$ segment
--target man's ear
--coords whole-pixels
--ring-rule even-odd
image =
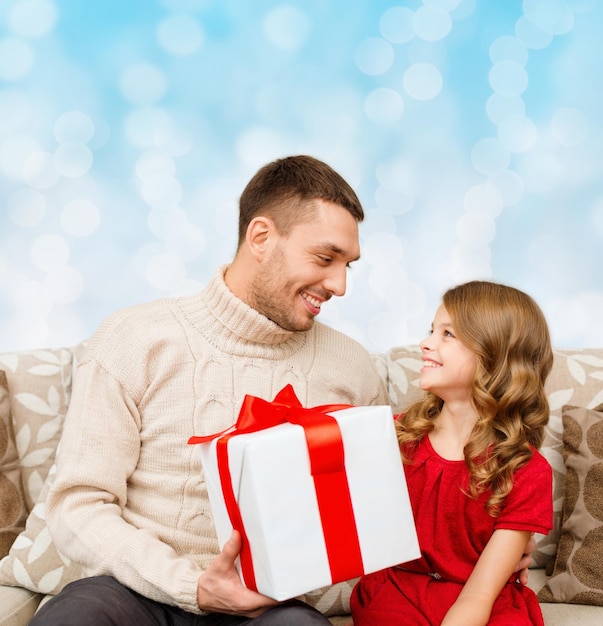
[[[261,260],[268,252],[273,242],[276,231],[273,221],[269,218],[264,216],[259,216],[252,219],[247,229],[246,239],[249,250],[256,260]]]

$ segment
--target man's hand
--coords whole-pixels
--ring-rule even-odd
[[[528,585],[528,575],[529,571],[528,569],[532,562],[532,553],[535,551],[536,545],[533,532],[526,546],[524,554],[514,571],[517,573],[517,577],[520,583],[524,585]]]
[[[212,612],[217,612],[244,616],[252,618],[257,617],[270,608],[278,604],[276,600],[248,589],[243,585],[235,566],[236,559],[241,549],[242,541],[238,531],[234,531],[221,552],[201,575],[198,580],[197,601],[200,609]]]

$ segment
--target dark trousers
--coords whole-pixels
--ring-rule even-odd
[[[233,626],[253,623],[253,626],[295,626],[328,625],[329,621],[320,612],[306,604],[295,600],[274,607],[255,619],[218,613],[202,616],[190,613],[178,608],[151,600],[131,590],[109,576],[100,576],[78,580],[68,585],[57,595],[44,604],[30,622],[30,626]]]

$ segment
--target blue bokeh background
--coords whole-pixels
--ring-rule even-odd
[[[603,3],[596,0],[287,0],[0,0],[0,351],[73,344],[89,336],[104,317],[124,305],[197,290],[235,251],[238,196],[249,178],[262,164],[283,155],[305,153],[324,159],[344,175],[357,190],[368,215],[361,228],[362,258],[351,271],[347,296],[325,306],[320,319],[353,335],[369,348],[379,350],[423,338],[444,289],[470,278],[489,278],[530,291],[545,310],[556,346],[603,346],[603,119],[601,115]]]

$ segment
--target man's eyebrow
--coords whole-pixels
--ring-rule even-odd
[[[317,246],[334,253],[342,256],[346,256],[345,250],[344,250],[339,246],[331,242],[322,242],[317,244]],[[356,257],[352,258],[349,262],[354,262],[360,259],[360,253]]]

